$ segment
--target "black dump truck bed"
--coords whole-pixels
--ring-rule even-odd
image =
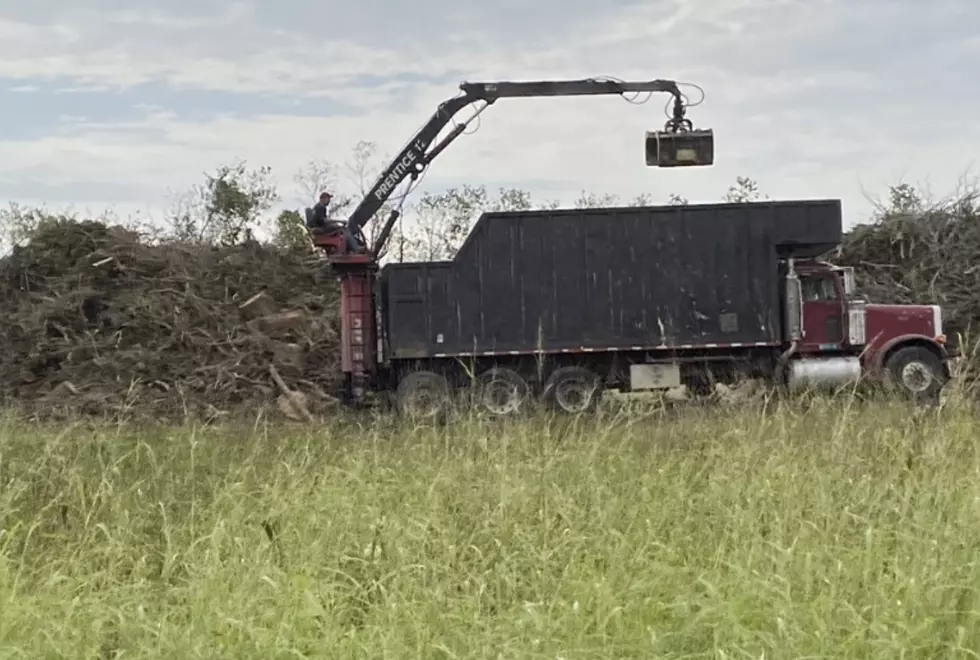
[[[662,346],[680,347],[741,343],[779,343],[781,339],[778,268],[779,256],[816,257],[834,248],[843,236],[840,200],[792,201],[490,213],[483,214],[453,261],[385,265],[381,273],[380,290],[388,359],[520,352],[600,350]]]

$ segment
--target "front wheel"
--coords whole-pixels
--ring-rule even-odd
[[[946,380],[942,360],[932,351],[922,346],[912,346],[900,349],[888,357],[885,366],[886,376],[894,388],[920,402],[929,403],[936,403]]]

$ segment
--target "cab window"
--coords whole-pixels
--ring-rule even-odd
[[[807,302],[822,301],[833,301],[838,299],[838,292],[836,288],[834,278],[824,276],[814,277],[805,278],[801,281],[803,300]]]

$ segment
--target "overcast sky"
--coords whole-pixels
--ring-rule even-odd
[[[611,0],[382,1],[292,0],[231,2],[222,0],[0,0],[0,199],[99,211],[111,206],[126,214],[138,206],[160,214],[174,193],[202,179],[202,172],[237,158],[275,168],[288,206],[302,203],[291,183],[295,171],[312,158],[345,161],[357,140],[372,140],[385,152],[394,153],[445,98],[455,95],[459,81],[612,76],[625,79],[673,78],[702,85],[708,98],[689,114],[697,125],[716,129],[716,165],[709,169],[660,170],[643,166],[643,133],[663,124],[664,95],[634,106],[616,97],[501,101],[484,113],[478,132],[460,139],[433,164],[424,186],[433,190],[463,183],[527,187],[539,197],[573,200],[582,189],[631,196],[645,191],[661,201],[674,192],[698,201],[718,199],[737,175],[751,175],[771,197],[841,197],[850,222],[868,216],[864,192],[881,193],[893,181],[929,182],[938,193],[947,193],[980,153],[980,4],[974,0]]]

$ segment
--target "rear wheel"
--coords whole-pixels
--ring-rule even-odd
[[[558,411],[568,414],[579,414],[593,411],[597,408],[602,392],[602,383],[600,377],[590,370],[582,367],[562,367],[553,372],[546,384],[543,398],[546,404]]]
[[[885,366],[887,379],[893,387],[904,394],[924,403],[934,403],[938,401],[941,390],[946,381],[942,361],[934,352],[922,346],[912,346],[900,349],[888,357]]]
[[[514,370],[506,368],[491,368],[480,375],[479,379],[477,401],[481,410],[495,416],[508,416],[520,413],[525,407],[530,395],[530,387],[523,377]]]
[[[448,412],[450,400],[449,383],[443,375],[429,371],[418,371],[407,374],[399,381],[396,392],[396,403],[399,414],[418,419],[437,419],[443,416]]]

